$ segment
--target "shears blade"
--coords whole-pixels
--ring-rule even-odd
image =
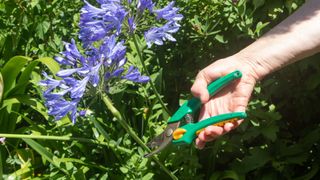
[[[153,151],[149,153],[144,155],[144,157],[149,157],[159,152],[164,149],[164,148],[170,144],[173,138],[172,135],[174,131],[175,130],[179,127],[180,123],[181,122],[174,122],[176,123],[172,123],[168,124],[167,128],[159,135],[157,136],[153,139],[147,144],[150,148],[154,149]]]

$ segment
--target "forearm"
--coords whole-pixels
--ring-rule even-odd
[[[320,4],[319,0],[309,0],[293,14],[275,27],[259,39],[235,55],[240,57],[252,66],[255,72],[256,79],[261,79],[266,75],[289,64],[308,56],[312,55],[320,51]]]

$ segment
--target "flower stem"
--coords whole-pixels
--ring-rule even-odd
[[[80,138],[67,136],[54,136],[40,135],[36,135],[18,134],[0,134],[0,137],[11,138],[17,138],[36,139],[50,140],[65,141],[77,141],[87,143],[102,145],[107,146],[111,148],[115,148],[118,149],[123,152],[130,154],[131,152],[131,150],[121,147],[111,143],[105,142],[101,142],[96,140],[84,138]]]
[[[136,47],[138,56],[141,63],[146,74],[150,77],[150,73],[148,71],[144,62],[141,50],[139,46],[135,35],[132,35],[135,47]],[[149,82],[151,87],[160,103],[162,107],[166,112],[169,115],[171,115],[168,109],[162,100],[162,97],[161,99],[160,95],[157,90],[153,82],[152,81],[151,79]]]
[[[116,118],[117,120],[120,124],[131,137],[142,147],[145,151],[150,152],[150,150],[145,144],[137,135],[135,132],[130,126],[124,119],[121,114],[114,106],[110,98],[104,93],[102,93],[102,99],[105,104],[107,107]],[[164,166],[159,160],[159,159],[154,156],[150,157],[164,170],[166,174],[168,174],[171,178],[175,180],[178,179],[175,175]]]

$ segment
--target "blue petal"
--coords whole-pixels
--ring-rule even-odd
[[[78,71],[80,69],[63,69],[65,70],[60,70],[56,75],[60,77],[67,77]]]
[[[139,0],[137,4],[137,7],[140,12],[142,12],[146,9],[147,9],[151,12],[153,10],[154,4],[152,1],[153,0]]]
[[[71,91],[71,96],[69,97],[74,98],[82,98],[83,95],[85,91],[87,83],[89,79],[89,76],[86,77],[82,80],[78,82],[77,86],[73,87],[73,89]]]
[[[116,70],[110,75],[113,76],[118,77],[119,76],[123,73],[124,69],[122,68]]]
[[[157,19],[158,19],[162,18],[167,20],[170,21],[178,21],[182,20],[183,16],[181,14],[177,14],[177,13],[179,10],[179,8],[173,7],[174,5],[174,1],[173,1],[168,4],[168,5],[163,8],[158,10],[154,10],[153,12],[157,15]]]
[[[141,76],[141,75],[137,68],[135,68],[132,66],[131,65],[126,75],[121,77],[124,79],[125,79],[135,82],[144,83],[149,81],[150,79],[149,77],[145,76]]]

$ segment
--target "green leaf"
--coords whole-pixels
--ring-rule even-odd
[[[270,124],[272,125],[262,126],[261,125],[261,130],[260,130],[261,132],[264,136],[272,141],[275,141],[277,137],[277,132],[279,131],[279,127],[275,124]]]
[[[23,84],[28,82],[30,78],[30,76],[32,72],[39,62],[35,61],[34,61],[29,64],[28,65],[23,71],[18,81],[18,84]]]
[[[74,175],[73,173],[73,178],[79,180],[86,180],[85,174],[82,169],[78,169],[76,173]]]
[[[259,36],[257,37],[261,36],[261,30],[266,27],[269,23],[269,22],[264,23],[260,22],[259,23],[258,22],[256,26],[255,33]]]
[[[128,173],[129,169],[126,167],[120,167],[121,172],[125,174]]]
[[[218,42],[222,43],[226,43],[225,39],[224,41],[224,36],[217,34],[216,36],[215,34],[215,38]]]
[[[106,141],[110,141],[111,139],[108,134],[100,124],[95,118],[91,118],[90,118],[92,122],[93,120],[94,125],[102,135]]]
[[[36,99],[29,97],[31,96],[25,95],[21,95],[17,96],[4,100],[1,108],[0,109],[0,110],[8,106],[10,106],[14,104],[18,104],[22,103],[29,106],[33,109],[40,113],[41,114],[47,119],[48,119],[48,115],[46,111],[46,108]]]
[[[34,130],[40,133],[41,135],[41,133],[45,134],[46,133],[46,129],[42,127],[39,125],[38,125],[34,122],[28,117],[26,116],[28,115],[24,115],[18,112],[12,111],[11,112],[15,114],[16,114],[26,121],[28,123],[31,125],[30,129],[33,130]]]
[[[238,174],[234,171],[232,170],[226,170],[228,171],[224,171],[220,176],[219,179],[223,179],[234,180],[239,180]]]
[[[54,156],[52,153],[47,150],[47,149],[37,142],[31,139],[22,138],[23,142],[24,141],[38,153],[45,159],[58,168],[63,172],[68,175],[68,172],[64,169],[63,169],[53,160]]]
[[[22,177],[31,176],[33,171],[32,172],[32,168],[30,167],[31,165],[27,166],[21,166],[21,168],[16,171],[12,173],[8,176],[8,179],[20,179]]]
[[[154,174],[152,173],[147,173],[146,175],[142,177],[142,180],[151,180],[153,178]]]
[[[39,23],[36,28],[36,34],[40,39],[44,40],[45,35],[49,29],[50,25],[50,23],[46,21],[43,21]]]
[[[39,2],[39,0],[31,0],[30,4],[33,9]]]
[[[109,169],[101,165],[99,165],[91,163],[84,162],[83,160],[72,158],[60,158],[59,161],[62,162],[71,162],[80,164],[91,167],[100,169],[104,171],[108,171]]]
[[[47,57],[42,57],[44,58],[40,58],[35,61],[37,61],[41,62],[43,64],[48,67],[48,69],[52,72],[55,77],[56,74],[60,69],[59,63],[54,60],[54,59]]]
[[[7,93],[13,88],[16,82],[16,79],[22,69],[27,63],[27,62],[31,60],[31,58],[22,56],[15,56],[8,61],[2,69],[1,72],[3,77],[4,85],[3,95],[5,99]]]
[[[231,168],[235,170],[239,173],[244,174],[255,169],[259,168],[263,166],[269,161],[272,159],[266,149],[262,149],[259,147],[255,147],[254,149],[250,150],[250,153],[251,155],[245,157],[239,162],[237,162],[233,163],[232,167],[234,168]]]

